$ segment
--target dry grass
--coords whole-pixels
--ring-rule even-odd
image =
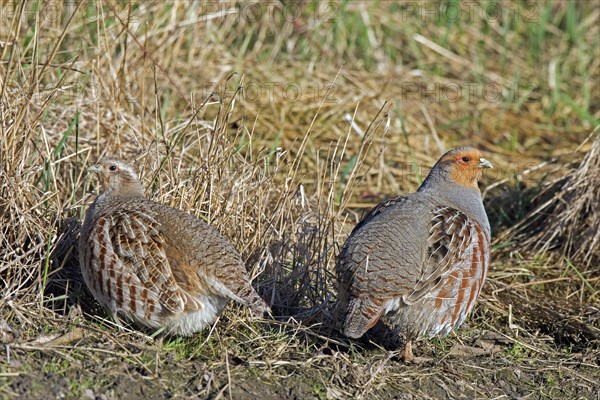
[[[566,174],[557,179],[550,182],[544,182],[544,186],[532,201],[534,208],[523,221],[509,230],[506,234],[514,236],[514,240],[521,242],[533,251],[544,254],[549,250],[556,250],[562,257],[581,263],[585,270],[590,268],[597,269],[600,258],[600,212],[596,206],[600,201],[600,191],[596,190],[600,187],[600,136],[597,132],[593,132],[588,139],[592,142],[592,146],[586,154],[571,169],[567,169]]]
[[[588,397],[597,387],[600,287],[598,245],[598,138],[584,142],[600,121],[600,8],[593,3],[539,2],[534,7],[499,1],[503,20],[464,15],[453,23],[423,12],[426,3],[360,2],[226,3],[198,2],[108,2],[88,2],[1,4],[0,17],[0,339],[5,345],[0,357],[0,397],[95,396],[142,398],[184,397],[215,398],[394,398],[432,398],[521,396]],[[352,343],[320,323],[335,299],[333,261],[342,242],[363,211],[387,196],[414,190],[443,150],[469,143],[487,152],[497,168],[484,178],[486,203],[496,238],[493,267],[481,303],[465,328],[447,338],[425,342],[417,352],[437,360],[423,366],[402,366],[393,354],[366,343]],[[211,330],[190,339],[167,338],[155,340],[142,333],[114,329],[86,293],[79,277],[76,253],[77,221],[82,217],[95,183],[88,179],[85,168],[105,152],[135,161],[151,198],[188,211],[213,224],[241,250],[259,292],[274,306],[278,321],[249,322],[245,310],[230,306]],[[483,350],[478,358],[463,353]],[[529,241],[509,235],[517,231]]]

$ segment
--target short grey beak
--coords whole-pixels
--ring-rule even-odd
[[[493,168],[493,164],[489,161],[484,158],[480,158],[480,163],[477,165],[481,168]]]
[[[102,169],[100,165],[98,164],[94,164],[88,168],[88,172],[96,173],[100,173]]]

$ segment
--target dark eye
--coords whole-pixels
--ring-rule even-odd
[[[109,168],[109,170],[114,172],[115,171],[117,170],[117,166],[113,165],[112,164]]]
[[[465,156],[463,158],[462,156],[462,161],[467,163],[470,162],[471,159],[469,158],[471,157]]]

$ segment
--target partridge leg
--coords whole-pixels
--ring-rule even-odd
[[[414,356],[412,352],[412,340],[408,339],[407,338],[404,348],[403,357],[405,362],[408,363],[412,362],[414,360]]]

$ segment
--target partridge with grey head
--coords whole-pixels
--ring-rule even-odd
[[[350,338],[359,338],[378,323],[380,319],[392,327],[394,332],[405,339],[404,357],[407,362],[413,359],[411,343],[418,338],[445,335],[462,324],[473,307],[485,280],[490,261],[490,227],[477,183],[484,168],[491,168],[492,164],[484,158],[478,150],[470,147],[461,147],[445,153],[437,162],[416,193],[395,197],[374,207],[354,229],[344,245],[336,261],[339,294],[338,309],[343,332]]]

